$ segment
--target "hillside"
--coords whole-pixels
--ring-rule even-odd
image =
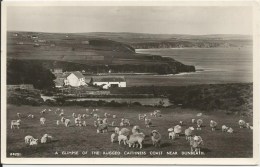
[[[79,34],[42,33],[28,32],[8,32],[7,39],[7,54],[9,59],[16,59],[38,63],[39,63],[49,68],[62,68],[66,71],[77,70],[84,70],[93,73],[105,73],[111,70],[114,72],[152,73],[165,74],[175,74],[181,72],[191,72],[195,71],[195,67],[185,65],[175,60],[158,56],[139,54],[135,53],[135,49],[127,44],[109,39],[104,39],[97,36],[86,36]]]

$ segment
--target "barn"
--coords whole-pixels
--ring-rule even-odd
[[[65,85],[68,85],[73,87],[77,87],[86,85],[85,78],[82,74],[81,72],[77,71],[70,73],[66,78],[64,81]]]
[[[95,77],[91,77],[90,84],[97,86],[101,86],[104,89],[108,89],[112,87],[126,87],[126,81],[124,77],[125,76],[93,76]]]

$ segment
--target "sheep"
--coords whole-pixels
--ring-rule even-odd
[[[30,142],[34,139],[32,136],[28,135],[26,136],[25,137],[25,144],[28,144],[29,146]]]
[[[41,143],[50,143],[53,139],[53,137],[48,135],[49,134],[44,134],[42,138],[41,139]]]
[[[203,141],[201,137],[199,136],[193,136],[195,137],[191,138],[190,143],[191,148],[191,152],[193,152],[193,148],[195,152],[200,152],[200,146],[203,145]]]
[[[97,133],[103,133],[108,132],[108,125],[103,123],[104,124],[99,124],[97,128]]]
[[[81,125],[86,126],[86,121],[83,121],[83,124]]]
[[[145,118],[145,123],[146,127],[150,127],[152,124],[152,123],[151,119],[149,119]]]
[[[134,148],[136,143],[138,147],[138,143],[140,145],[140,149],[142,149],[142,147],[145,136],[143,133],[136,133],[131,135],[130,136],[130,137],[128,141],[127,142],[130,148],[133,144],[133,146]]]
[[[33,120],[34,116],[35,115],[30,114],[29,113],[28,118],[32,118]]]
[[[116,133],[112,133],[111,136],[111,143],[115,143],[113,142],[117,139],[115,138],[118,138],[118,134]]]
[[[46,118],[42,117],[40,119],[40,124],[43,125],[45,124]]]
[[[107,118],[111,115],[107,113],[104,113],[104,117]]]
[[[202,116],[202,113],[198,113],[197,115],[198,117]]]
[[[239,120],[238,125],[239,123],[240,128],[244,128],[246,126],[246,122],[243,120]]]
[[[76,119],[75,117],[75,125],[78,126],[82,126],[81,118],[77,117]]]
[[[76,114],[74,112],[72,115],[73,118],[76,118]]]
[[[229,129],[226,125],[222,125],[222,132],[227,132],[228,128]]]
[[[246,123],[245,127],[246,125],[246,128],[250,129],[250,124],[248,123]]]
[[[17,113],[17,117],[20,118],[21,118],[21,114],[19,113]]]
[[[135,134],[136,133],[140,133],[140,127],[138,126],[134,126],[132,129],[132,133]]]
[[[64,116],[64,113],[62,109],[61,112],[59,115],[60,116]]]
[[[178,122],[181,124],[179,125],[183,125],[183,121]]]
[[[63,123],[65,123],[65,119],[66,120],[63,116],[61,119],[62,124]]]
[[[97,119],[99,118],[99,115],[98,114],[94,114],[93,117]]]
[[[46,110],[45,108],[44,110],[40,111],[41,116],[42,115],[45,114]]]
[[[126,125],[131,126],[130,121],[127,119],[122,118],[121,121],[120,126],[128,126]]]
[[[98,125],[97,121],[94,121],[94,127],[97,127]]]
[[[215,131],[217,124],[218,123],[212,120],[210,122],[210,126],[212,129],[212,131]]]
[[[11,129],[15,129],[16,126],[18,130],[19,129],[21,124],[21,120],[19,119],[17,120],[11,120]]]
[[[195,119],[193,119],[191,121],[193,125],[195,123]]]
[[[139,120],[144,120],[146,118],[146,114],[142,115],[143,114],[139,114],[138,117]]]
[[[113,117],[114,120],[116,117],[116,115],[111,116]]]
[[[64,123],[66,127],[69,127],[70,125],[70,119],[65,119]]]
[[[99,118],[97,120],[97,124],[102,124],[103,122],[103,120]]]
[[[115,126],[115,122],[113,121],[112,120],[111,126]]]
[[[176,135],[177,138],[179,135],[182,131],[182,127],[180,125],[176,125],[175,127],[174,125],[174,132]]]
[[[90,109],[86,108],[86,112],[89,112],[89,110]]]
[[[151,134],[151,136],[152,142],[155,147],[160,147],[161,137],[160,133],[156,130],[153,130]]]
[[[77,114],[79,115],[77,117],[81,119],[82,118],[81,114]]]
[[[176,134],[174,133],[174,129],[173,128],[169,128],[168,130],[169,134],[169,139],[175,140],[174,139],[176,138]]]
[[[124,135],[128,137],[130,134],[130,130],[126,128],[122,128],[119,132],[119,135]]]
[[[151,112],[151,116],[158,117],[162,116],[161,115],[161,111],[159,110],[155,110],[152,114]]]
[[[104,121],[102,122],[107,124],[108,123],[107,118],[105,118],[102,120]]]
[[[60,122],[59,120],[56,120],[56,125],[59,126]]]
[[[230,127],[227,129],[227,133],[233,133],[234,130]]]
[[[194,129],[193,127],[189,127],[189,128],[185,130],[185,134],[187,142],[188,141],[190,141],[192,136],[192,133]]]
[[[31,140],[29,145],[31,146],[36,145],[38,145],[38,139],[34,139],[32,140]]]
[[[82,118],[86,118],[86,114],[84,114],[83,113]]]
[[[115,130],[114,130],[116,134],[119,134],[120,129],[117,127],[115,127]]]
[[[127,136],[120,134],[118,136],[118,141],[120,146],[122,140],[123,141],[125,146],[127,143],[127,139],[128,141]]]
[[[203,123],[202,119],[198,119],[197,122],[197,130],[201,130],[201,126]]]

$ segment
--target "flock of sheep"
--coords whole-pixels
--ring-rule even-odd
[[[72,113],[71,116],[64,113],[63,109],[57,108],[56,110],[46,109],[39,112],[41,116],[39,120],[41,126],[44,126],[46,122],[46,118],[45,115],[49,112],[53,112],[57,115],[59,119],[54,121],[57,126],[63,125],[66,127],[71,127],[73,119],[76,127],[88,126],[86,125],[87,118],[94,118],[93,126],[97,129],[96,133],[109,133],[108,129],[113,128],[113,132],[110,137],[112,143],[117,141],[119,145],[122,143],[131,147],[143,149],[143,145],[146,135],[139,125],[134,125],[131,130],[129,129],[131,126],[130,120],[126,118],[118,118],[122,120],[116,127],[115,122],[118,116],[105,113],[101,118],[100,114],[99,109],[93,109],[91,112],[88,108],[84,114],[80,114]],[[168,128],[168,136],[169,140],[174,140],[184,134],[186,139],[187,140],[192,151],[198,152],[203,144],[203,140],[201,136],[195,135],[194,134],[195,127],[191,126],[183,131],[183,126],[184,122],[180,120],[178,125]],[[151,140],[154,147],[160,147],[162,139],[162,136],[159,131],[155,129],[151,129],[153,124],[151,119],[162,119],[162,114],[160,110],[156,110],[152,112],[147,114],[139,114],[138,117],[140,124],[144,124],[146,129],[151,132],[150,135]],[[18,120],[11,120],[11,129],[20,129],[22,122],[22,118],[20,113],[17,113]],[[198,119],[191,119],[191,124],[195,126],[197,131],[201,131],[203,126],[203,122],[202,117]],[[27,135],[24,139],[26,144],[31,146],[34,145],[38,145],[38,139],[35,139],[32,135]],[[47,134],[44,134],[41,139],[41,143],[48,143],[53,141],[53,137]],[[238,124],[240,128],[245,128],[252,129],[254,128],[247,123],[243,120],[239,120]],[[221,128],[222,132],[233,133],[234,130],[230,127],[225,126],[227,125],[222,125]],[[218,125],[216,121],[212,120],[209,122],[209,126],[213,132]],[[32,114],[30,114],[26,117],[33,119],[36,117]],[[203,114],[200,113],[196,115],[199,117]],[[111,123],[109,123],[109,119],[112,119]]]

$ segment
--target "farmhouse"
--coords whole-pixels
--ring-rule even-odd
[[[91,84],[96,86],[100,86],[104,89],[109,89],[111,87],[126,87],[126,81],[124,77],[125,76],[94,76],[96,77],[92,77],[90,81]]]
[[[82,74],[81,72],[77,71],[70,73],[66,78],[64,81],[65,85],[69,85],[73,87],[77,87],[81,86],[86,85],[85,78]]]

